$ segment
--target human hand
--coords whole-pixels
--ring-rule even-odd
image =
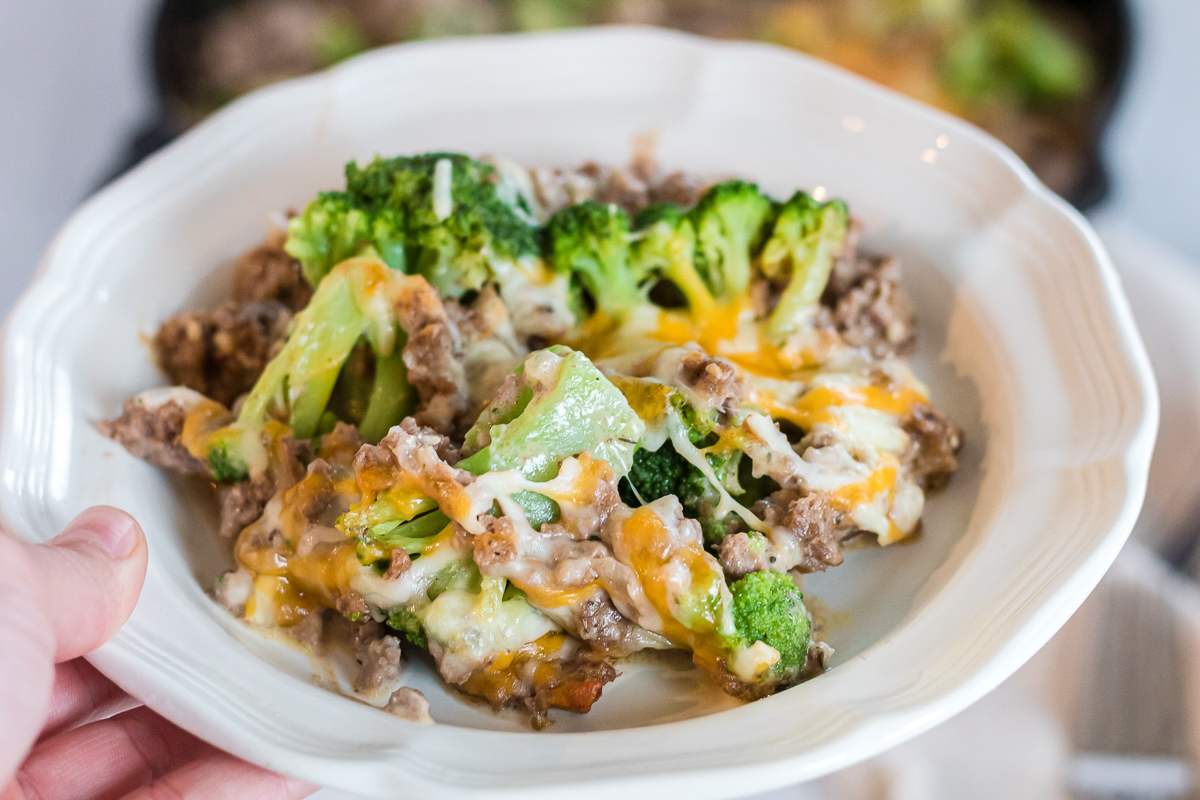
[[[145,576],[148,550],[141,529],[129,515],[111,508],[94,508],[77,517],[60,536],[43,545],[26,544],[0,533],[0,800],[190,800],[224,798],[243,800],[293,800],[312,794],[315,787],[262,770],[201,742],[135,702],[80,657],[107,641],[132,613]]]

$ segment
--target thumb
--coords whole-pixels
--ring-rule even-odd
[[[124,623],[134,608],[144,581],[147,563],[146,543],[139,525],[126,513],[113,508],[97,507],[86,511],[70,523],[61,534],[44,545],[23,545],[30,569],[28,580],[30,595],[38,599],[48,627],[54,638],[52,654],[55,664],[73,659],[98,647],[109,639]]]
[[[110,508],[94,508],[78,516],[59,536],[42,546],[20,542],[0,532],[0,659],[0,758],[0,787],[39,732],[48,706],[57,662],[69,660],[98,647],[114,634],[132,611],[144,580],[147,561],[146,543],[140,527],[126,513]]]

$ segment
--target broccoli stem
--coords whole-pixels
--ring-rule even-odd
[[[272,404],[282,397],[289,412],[289,422],[297,438],[311,438],[315,435],[340,373],[353,348],[367,328],[367,320],[356,302],[350,282],[344,272],[330,274],[319,286],[309,306],[297,316],[295,330],[277,357],[271,361],[246,399],[238,418],[238,425],[248,429],[258,428],[270,415]]]
[[[391,354],[377,357],[374,382],[366,412],[358,427],[361,436],[367,441],[377,441],[383,438],[391,427],[400,423],[415,404],[415,392],[407,380],[407,368],[403,359],[403,335],[398,333],[397,341]]]
[[[281,351],[270,363],[246,399],[237,422],[239,427],[250,431],[259,427],[272,415],[273,406],[281,401],[288,415],[289,424],[297,438],[308,439],[317,434],[340,374],[355,345],[364,334],[377,333],[363,306],[376,298],[367,296],[368,292],[378,293],[396,274],[381,262],[371,259],[352,259],[339,265],[321,281],[309,305],[297,317],[294,330]],[[385,354],[377,354],[376,378],[366,421],[372,433],[384,432],[410,410],[415,397],[407,383],[401,353],[401,336],[392,336],[392,349]],[[373,346],[378,347],[379,335],[371,337]],[[395,320],[388,318],[387,324],[395,326]]]

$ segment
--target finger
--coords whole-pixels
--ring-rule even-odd
[[[141,530],[129,516],[113,509],[94,509],[81,515],[58,537],[45,545],[31,545],[0,534],[0,633],[0,727],[0,776],[11,775],[42,727],[53,684],[55,661],[71,659],[101,644],[117,629],[133,608],[145,573],[147,548]]]
[[[56,669],[54,685],[39,740],[45,741],[71,728],[134,708],[138,704],[87,662],[82,659],[77,659],[59,665]]]
[[[137,790],[124,800],[226,800],[299,800],[312,794],[319,788],[297,779],[289,778],[262,769],[223,753],[216,752],[198,759],[168,774],[150,786]]]
[[[114,508],[98,507],[84,512],[46,546],[26,545],[41,591],[41,598],[55,636],[55,663],[79,657],[106,642],[124,623],[135,606],[145,575],[147,554],[144,536],[139,525],[127,514]]]
[[[17,773],[17,781],[28,797],[44,800],[89,800],[102,797],[121,797],[156,780],[199,756],[214,752],[211,747],[169,723],[146,708],[139,708],[111,718],[77,728],[38,745]]]

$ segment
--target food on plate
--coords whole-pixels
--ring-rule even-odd
[[[718,38],[761,39],[808,52],[981,125],[1014,149],[1056,191],[1069,196],[1080,184],[1089,166],[1094,121],[1104,104],[1098,61],[1106,57],[1096,32],[1111,24],[1111,10],[1085,10],[1078,4],[999,0],[522,0],[245,0],[221,3],[200,22],[181,28],[169,48],[177,79],[175,103],[179,117],[193,122],[232,98],[273,81],[318,70],[371,47],[405,40],[618,23],[663,25]]]
[[[824,672],[831,654],[804,602],[799,576],[841,565],[848,544],[889,546],[918,532],[926,496],[955,472],[960,431],[937,411],[904,360],[916,332],[894,259],[859,253],[858,226],[845,203],[798,192],[781,203],[741,179],[703,184],[681,174],[662,176],[645,158],[624,169],[526,169],[510,162],[439,153],[348,164],[345,190],[323,192],[237,266],[233,298],[211,311],[187,311],[166,322],[153,340],[155,357],[174,385],[132,397],[102,431],[151,464],[205,479],[218,489],[222,535],[230,539],[236,566],[213,590],[221,605],[260,630],[284,632],[318,657],[343,640],[358,657],[355,696],[407,718],[427,717],[425,698],[404,684],[405,649],[426,650],[447,684],[496,708],[520,708],[540,727],[553,709],[588,712],[624,657],[649,648],[686,650],[706,677],[730,695],[752,701]]]

